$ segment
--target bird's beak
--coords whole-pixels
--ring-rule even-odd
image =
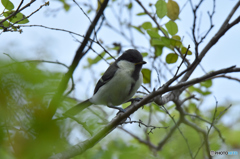
[[[142,65],[148,63],[144,61],[140,61],[142,62],[135,63],[135,65]]]

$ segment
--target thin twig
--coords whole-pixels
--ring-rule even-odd
[[[17,25],[20,27],[39,27],[52,30],[60,31],[69,33],[75,35],[85,38],[85,36],[71,31],[63,29],[50,27],[42,25]],[[89,41],[93,41],[90,37],[89,40]]]
[[[211,122],[200,117],[200,116],[192,114],[186,113],[185,114],[185,115],[193,117],[203,121],[204,122],[209,123],[207,124],[211,124]],[[223,143],[224,141],[225,143],[225,140],[222,135],[220,131],[215,125],[214,123],[213,126],[218,133],[219,136]]]
[[[182,60],[182,61],[178,67],[176,72],[174,76],[175,76],[179,73],[178,72],[185,60],[188,52],[190,48],[190,45],[188,45],[188,47],[184,56]]]
[[[210,128],[208,128],[208,131],[207,131],[205,139],[200,146],[197,151],[194,157],[195,159],[197,155],[204,144],[204,143],[208,145],[208,139],[211,128],[215,125],[214,124],[216,117],[217,109],[218,105],[218,101],[217,101],[216,97],[214,97],[216,101],[215,109],[212,121],[210,125]],[[209,152],[210,152],[209,148],[208,151]]]
[[[143,123],[139,118],[139,121],[127,121],[126,123],[126,121],[122,124],[126,124],[130,123],[130,124],[134,123],[138,123],[140,128],[142,124],[144,126],[147,128],[150,128],[150,132],[149,130],[148,134],[153,133],[152,131],[157,128],[159,128],[157,129],[163,128],[167,129],[169,127],[158,127]]]

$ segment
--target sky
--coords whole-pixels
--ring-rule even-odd
[[[57,61],[70,65],[79,44],[70,34],[63,32],[46,29],[38,27],[24,27],[22,34],[14,32],[1,33],[0,38],[0,58],[8,58],[2,53],[7,53],[12,57],[19,60],[34,59],[41,59]],[[36,24],[69,30],[84,35],[89,25],[89,21],[78,7],[73,7],[67,12],[61,10],[57,11],[56,8],[61,8],[61,4],[57,1],[50,1],[50,6],[44,7],[30,18],[30,24]],[[239,67],[239,61],[240,57],[239,46],[240,24],[235,26],[221,38],[215,46],[208,53],[201,63],[206,72],[236,65]],[[216,105],[215,96],[219,104],[229,104],[227,101],[231,102],[236,105],[228,111],[232,114],[240,114],[240,101],[239,97],[240,93],[240,84],[237,82],[224,79],[216,79],[211,90],[214,93],[207,98],[202,109],[207,110]],[[94,52],[89,52],[87,56],[83,58],[74,74],[74,78],[77,82],[76,90],[74,96],[80,100],[84,100],[92,94],[94,87],[94,83],[89,82],[89,78],[100,78],[100,75],[109,65],[103,62],[89,70],[82,68],[87,65],[87,58],[96,56]],[[184,45],[190,45],[193,49],[193,43],[190,36],[193,17],[189,3],[185,4],[187,0],[183,1],[177,1],[181,8],[185,8],[181,11],[180,18],[177,22],[180,36],[184,38]],[[236,4],[237,0],[232,0],[224,1],[216,0],[217,3],[215,13],[213,18],[214,28],[209,34],[209,35],[200,46],[200,51],[220,27],[233,6]],[[212,11],[213,6],[211,0],[204,1],[198,16],[198,19],[197,23],[200,24],[200,35],[208,30],[209,22],[207,11]],[[103,40],[106,44],[111,45],[112,41],[118,41],[128,46],[130,44],[115,33],[104,28],[98,33],[98,38]],[[45,1],[38,1],[22,12],[26,15],[28,15],[41,6]],[[149,46],[148,42],[142,38],[134,30],[135,41],[140,46]],[[147,16],[143,16],[132,19],[132,23],[139,26],[144,21],[150,21]],[[55,70],[66,71],[66,69],[57,65],[52,65],[48,64],[43,67],[49,70]],[[117,20],[109,9],[105,11],[108,20],[114,24],[116,20]],[[198,68],[196,72],[190,77],[193,78],[203,75],[204,73],[201,68]],[[133,10],[134,14],[141,12],[143,11],[135,2]],[[239,8],[233,17],[233,19],[240,15],[240,11]],[[239,74],[234,73],[229,75],[240,78]],[[19,1],[19,0],[12,0],[16,7]],[[92,90],[86,95],[81,95],[87,90]],[[225,122],[230,122],[232,119],[226,119]],[[92,74],[92,72],[97,70],[98,73]],[[148,4],[148,2],[144,0],[143,4]],[[90,18],[93,18],[94,14],[90,14]],[[0,4],[0,9],[2,12],[3,8]],[[144,67],[150,67],[150,63]],[[194,4],[199,1],[193,0]],[[96,51],[101,51],[98,47]],[[151,1],[153,4],[157,1]],[[82,38],[74,37],[80,40]],[[199,22],[200,16],[201,18],[201,22]],[[26,4],[28,0],[23,3]],[[119,11],[115,8],[117,13]]]

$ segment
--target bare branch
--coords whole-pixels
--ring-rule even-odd
[[[208,12],[210,22],[210,26],[208,30],[205,34],[205,35],[201,37],[200,41],[197,43],[199,44],[203,42],[203,41],[207,36],[214,26],[213,23],[213,16],[215,12],[215,8],[216,4],[215,5],[216,1],[217,0],[213,0],[213,8],[212,13]]]
[[[190,48],[190,45],[188,45],[188,47],[182,60],[182,61],[178,67],[176,72],[174,76],[175,76],[179,73],[178,72],[185,60],[188,52]]]
[[[130,124],[134,123],[138,123],[140,128],[142,124],[144,126],[151,129],[150,130],[148,133],[149,134],[154,132],[152,132],[153,130],[158,128],[158,129],[162,128],[166,128],[165,129],[169,127],[160,127],[154,126],[147,124],[143,123],[139,118],[139,121],[130,121],[122,123],[125,124],[131,123]]]
[[[225,21],[223,23],[221,27],[208,43],[203,49],[199,55],[197,55],[197,57],[195,61],[191,64],[192,66],[191,70],[188,71],[181,80],[181,82],[186,81],[190,76],[195,69],[204,57],[209,50],[209,49],[213,47],[217,42],[229,29],[235,25],[240,22],[240,16],[234,20],[231,24],[228,24],[229,21],[240,5],[240,1],[237,2],[237,3],[229,14]],[[195,50],[196,51],[198,51],[196,47]]]

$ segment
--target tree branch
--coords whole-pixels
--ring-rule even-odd
[[[240,68],[235,68],[235,66],[231,67],[212,72],[201,77],[185,82],[180,83],[174,86],[168,87],[163,87],[158,90],[151,93],[147,95],[140,101],[136,103],[131,104],[130,106],[126,108],[126,112],[125,113],[121,113],[117,116],[108,124],[96,134],[89,139],[70,148],[70,149],[58,154],[54,156],[51,157],[53,158],[69,158],[80,154],[84,152],[88,149],[92,147],[101,140],[113,130],[120,124],[124,122],[128,117],[144,105],[148,103],[157,96],[165,93],[170,91],[177,90],[181,88],[185,88],[191,85],[201,82],[210,78],[216,75],[232,72],[240,72]],[[158,148],[159,151],[161,148],[168,139],[172,134],[170,133],[165,137],[163,141],[159,143]],[[163,103],[159,103],[162,105],[166,102],[175,100],[174,99],[174,97],[168,98],[168,94],[164,97],[168,99],[161,99]],[[178,127],[182,122],[183,121],[179,119],[179,120],[171,130],[170,132]],[[188,121],[184,121],[186,124],[191,125]],[[157,102],[155,101],[158,104]]]
[[[88,29],[84,39],[83,40],[82,44],[81,44],[76,52],[76,53],[71,65],[70,66],[68,71],[64,76],[61,81],[57,91],[51,101],[48,110],[48,118],[51,119],[55,113],[58,106],[62,98],[62,95],[66,88],[69,80],[72,75],[78,64],[82,58],[87,52],[83,52],[86,46],[93,31],[97,23],[104,11],[107,5],[109,0],[105,0],[102,4],[101,7],[97,13],[97,14]]]

